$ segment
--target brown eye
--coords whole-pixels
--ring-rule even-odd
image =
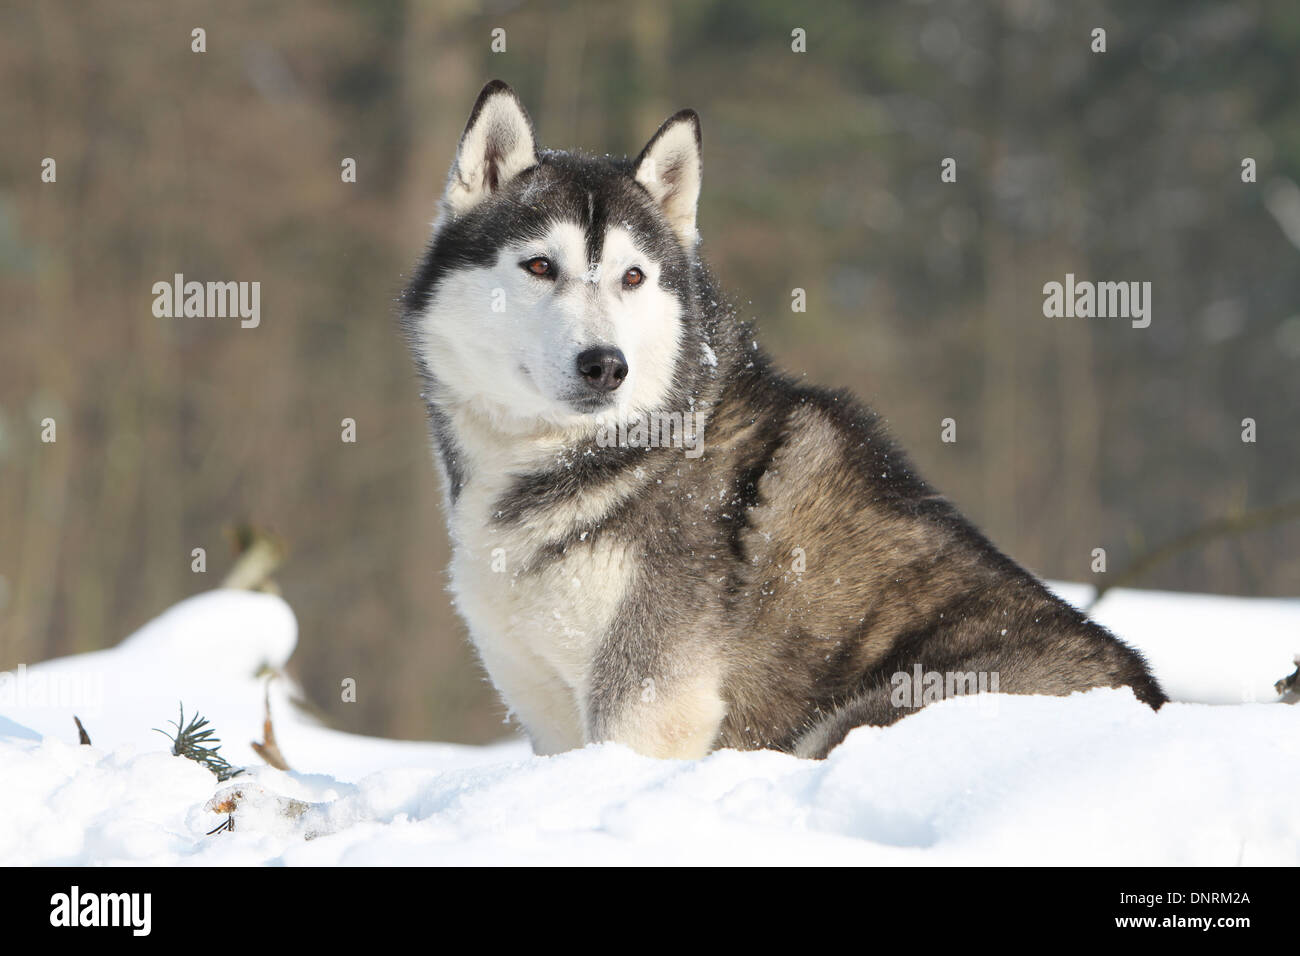
[[[623,284],[625,288],[634,288],[642,284],[645,277],[643,271],[636,267],[632,267],[625,272],[623,279]]]
[[[535,276],[553,278],[554,276],[554,270],[551,261],[544,257],[535,257],[521,264],[525,269]]]

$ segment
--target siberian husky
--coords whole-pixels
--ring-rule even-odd
[[[1167,699],[1138,653],[1058,598],[989,541],[918,475],[873,413],[846,394],[804,385],[776,371],[699,256],[696,212],[702,178],[700,122],[690,109],[671,116],[633,161],[537,148],[530,120],[513,90],[494,80],[477,97],[452,164],[430,244],[402,299],[402,320],[421,378],[453,546],[450,589],[491,680],[541,755],[610,740],[658,757],[697,758],[716,748],[770,748],[822,758],[857,725],[890,725],[932,696],[897,692],[910,675],[958,675],[955,692],[990,689],[1019,694],[1065,695],[1097,686],[1126,686],[1154,709]]]

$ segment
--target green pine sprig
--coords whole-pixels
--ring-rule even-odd
[[[162,733],[173,741],[172,753],[195,761],[214,774],[219,782],[224,782],[245,771],[241,768],[235,768],[218,753],[220,743],[208,721],[195,713],[189,722],[185,721],[182,703],[178,721],[172,722],[176,729],[176,735],[154,727],[157,732]]]

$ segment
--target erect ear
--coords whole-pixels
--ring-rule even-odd
[[[513,178],[538,162],[531,122],[514,91],[504,82],[494,79],[484,87],[477,99],[459,144],[457,155],[450,172],[444,198],[445,207],[454,215],[461,215],[501,188]]]
[[[686,108],[666,120],[636,160],[635,178],[657,202],[684,247],[690,251],[696,242],[696,213],[702,178],[701,135],[698,114]]]

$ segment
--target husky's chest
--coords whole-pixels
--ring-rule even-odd
[[[625,596],[635,569],[626,543],[607,536],[594,537],[580,532],[558,547],[556,532],[573,518],[553,513],[544,520],[505,526],[494,520],[497,501],[508,484],[502,479],[481,478],[466,485],[451,515],[453,550],[451,582],[457,606],[494,681],[512,705],[527,692],[511,684],[555,685],[557,679],[573,696],[580,711],[589,686],[592,663]]]

